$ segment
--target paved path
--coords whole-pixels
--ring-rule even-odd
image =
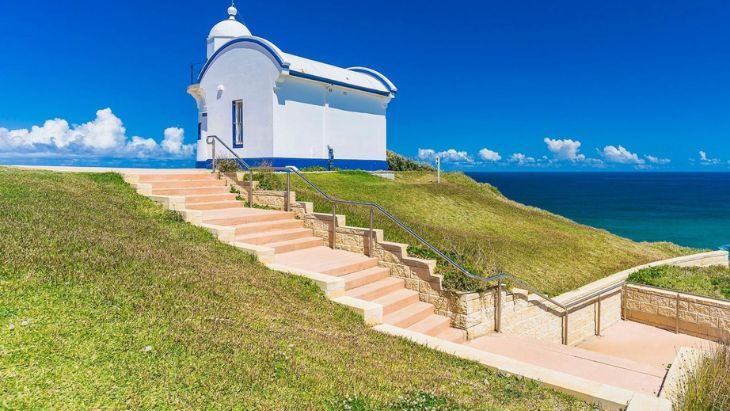
[[[621,321],[603,331],[601,336],[592,337],[579,344],[579,348],[617,357],[621,357],[653,366],[665,368],[672,363],[680,347],[709,348],[715,345],[710,341],[684,334],[678,334],[655,327],[629,321]]]

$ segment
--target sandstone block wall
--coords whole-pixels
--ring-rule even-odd
[[[730,301],[713,299],[633,284],[627,284],[625,292],[625,315],[627,319],[707,339],[718,340],[730,338]]]

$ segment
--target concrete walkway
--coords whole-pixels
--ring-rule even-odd
[[[684,334],[678,334],[655,327],[630,321],[621,321],[603,331],[601,336],[592,337],[577,345],[577,347],[587,350],[612,356],[619,357],[656,367],[666,368],[673,362],[680,348],[684,347],[706,349],[712,348],[715,344],[710,341]]]

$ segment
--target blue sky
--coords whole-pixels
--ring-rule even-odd
[[[428,159],[440,152],[450,168],[498,170],[729,170],[730,162],[730,3],[721,1],[537,1],[365,2],[305,2],[238,1],[239,15],[255,35],[269,39],[285,51],[342,66],[365,65],[387,74],[400,89],[389,109],[389,148],[408,156]],[[3,97],[0,101],[0,162],[58,162],[59,157],[100,164],[116,156],[115,165],[144,163],[139,153],[177,165],[189,160],[196,127],[196,105],[184,91],[189,81],[189,64],[204,60],[206,35],[214,23],[226,18],[227,1],[143,1],[106,2],[41,0],[30,3],[5,1],[0,4],[0,80],[3,84]],[[72,141],[61,150],[43,142],[54,126]],[[108,141],[86,143],[80,136],[93,130],[111,130]],[[10,133],[35,143],[7,147]],[[56,123],[32,133],[31,127],[53,119],[63,119],[68,124]]]

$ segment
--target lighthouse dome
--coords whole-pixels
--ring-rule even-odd
[[[232,38],[249,36],[253,35],[247,27],[236,19],[237,11],[236,7],[232,5],[228,9],[229,18],[216,24],[211,30],[208,36],[209,40],[213,38]]]

